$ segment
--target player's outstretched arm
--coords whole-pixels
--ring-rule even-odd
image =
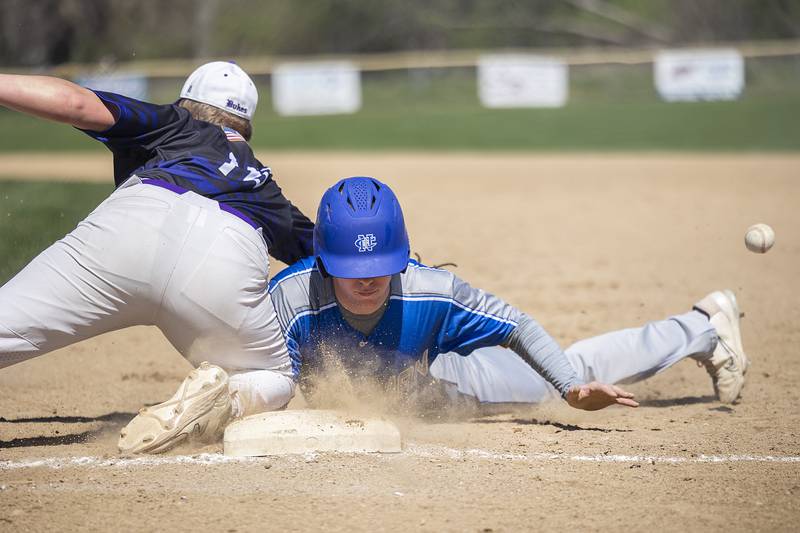
[[[616,386],[595,382],[584,384],[564,352],[538,322],[494,296],[473,288],[454,276],[453,281],[453,298],[461,302],[460,309],[480,309],[485,312],[477,318],[474,313],[453,312],[450,317],[461,317],[462,323],[456,322],[445,326],[444,331],[457,331],[455,338],[444,337],[439,345],[448,351],[469,352],[469,348],[489,345],[494,340],[512,350],[555,388],[572,407],[587,410],[596,410],[617,404],[636,408],[639,404],[633,400],[633,395]],[[512,330],[507,332],[512,319],[516,323]],[[507,319],[501,322],[498,318]],[[505,335],[502,339],[496,338]]]
[[[508,346],[554,386],[572,407],[585,410],[598,410],[616,404],[637,408],[638,403],[633,400],[633,395],[614,385],[609,385],[594,381],[584,385],[564,353],[557,344],[538,323],[526,315],[522,315],[518,326],[507,340]]]
[[[634,395],[614,385],[608,385],[594,381],[587,384],[572,386],[565,396],[565,400],[573,407],[580,409],[592,411],[601,409],[613,405],[620,405],[632,407],[638,407],[639,404],[633,400]]]
[[[34,116],[68,124],[85,130],[96,131],[104,131],[115,124],[115,118],[111,112],[93,92],[69,81],[54,77],[0,74],[0,105]]]

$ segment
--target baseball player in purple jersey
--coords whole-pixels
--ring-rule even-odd
[[[70,233],[40,254],[0,289],[0,369],[96,335],[134,325],[155,325],[196,368],[184,382],[173,399],[142,411],[123,432],[119,448],[125,452],[159,451],[176,444],[192,432],[216,436],[232,407],[229,389],[235,393],[235,407],[240,414],[283,406],[295,389],[290,361],[267,289],[269,254],[289,264],[312,253],[313,224],[284,197],[269,168],[257,160],[248,144],[258,97],[254,83],[240,67],[227,61],[204,64],[188,77],[176,104],[157,105],[106,92],[93,91],[54,77],[0,75],[0,105],[28,114],[72,125],[105,145],[113,152],[115,191]]]

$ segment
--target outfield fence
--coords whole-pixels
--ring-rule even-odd
[[[474,88],[478,64],[486,54],[534,55],[554,59],[569,67],[569,101],[624,98],[647,98],[653,95],[653,62],[662,50],[658,48],[597,48],[575,49],[554,48],[550,49],[450,50],[364,54],[360,55],[278,56],[249,56],[235,59],[255,80],[263,94],[269,94],[273,73],[286,63],[338,62],[351,64],[359,71],[364,93],[364,104],[386,105],[382,98],[408,100],[412,102],[439,105],[442,97],[453,98],[455,92],[465,91],[460,98],[468,100],[478,98]],[[746,62],[746,91],[779,91],[800,89],[800,40],[703,43],[676,49],[735,49]],[[75,79],[89,75],[130,74],[147,79],[148,97],[153,100],[172,100],[186,75],[201,63],[212,60],[227,60],[232,58],[204,58],[200,59],[173,59],[83,64],[74,63],[38,69],[34,72]]]
[[[680,106],[666,103],[656,88],[654,63],[662,49],[554,49],[445,51],[347,56],[261,57],[234,58],[252,75],[261,95],[255,121],[255,146],[277,149],[441,149],[629,150],[646,149],[696,150],[800,150],[800,126],[794,117],[800,112],[800,40],[769,42],[697,44],[689,49],[734,50],[742,58],[743,87],[732,102],[711,102]],[[564,65],[566,94],[550,108],[487,109],[480,93],[481,61],[487,54],[547,58]],[[288,63],[299,65],[321,63],[350,64],[358,77],[359,95],[351,113],[293,117],[277,111],[274,92],[276,71]],[[220,57],[191,60],[142,61],[112,64],[71,64],[37,72],[75,79],[88,76],[121,75],[144,81],[147,100],[164,103],[174,101],[187,74],[201,63]],[[0,145],[0,151],[55,149],[90,149],[90,144],[67,133],[0,110],[0,124],[17,134]],[[322,101],[329,95],[320,90]]]

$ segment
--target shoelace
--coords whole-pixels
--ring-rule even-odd
[[[724,339],[718,337],[718,342],[728,354],[730,356],[718,367],[712,362],[712,358],[707,359],[697,362],[698,367],[705,367],[708,372],[715,378],[717,377],[717,373],[720,368],[726,368],[733,372],[737,371],[738,366],[737,355],[735,351],[731,347]]]

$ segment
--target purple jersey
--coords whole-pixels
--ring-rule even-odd
[[[116,124],[102,132],[84,131],[90,136],[104,143],[113,153],[115,185],[119,185],[132,175],[168,182],[237,209],[252,219],[263,231],[270,255],[286,263],[292,263],[313,253],[313,223],[291,204],[273,179],[271,169],[258,161],[249,145],[238,132],[192,118],[189,111],[176,105],[158,105],[140,101],[113,93],[94,91],[116,117]]]

